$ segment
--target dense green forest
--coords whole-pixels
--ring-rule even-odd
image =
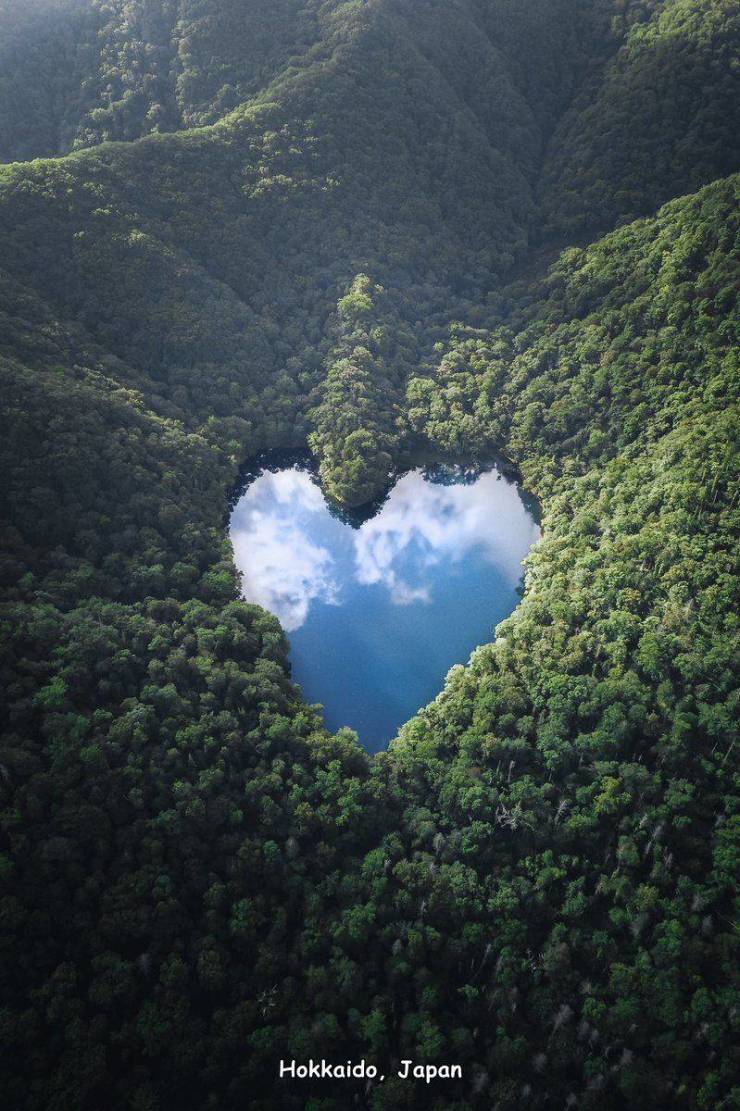
[[[740,253],[740,5],[719,0],[0,0],[0,617],[0,946],[0,1089],[5,1107],[27,1111],[148,1111],[558,1108],[717,1111],[738,1106],[738,589],[738,257]],[[528,559],[525,597],[513,615],[381,754],[369,758],[350,729],[332,736],[290,680],[286,639],[275,617],[243,601],[224,520],[241,464],[262,449],[307,447],[315,454],[326,495],[347,506],[372,500],[419,450],[477,460],[502,451],[541,503],[543,538]],[[381,1063],[385,1083],[278,1080],[279,1058]],[[462,1082],[402,1083],[394,1077],[399,1059],[462,1064]]]

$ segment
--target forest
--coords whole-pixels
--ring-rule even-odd
[[[8,1111],[346,1111],[540,1111],[728,1111],[740,1103],[738,687],[740,4],[726,0],[0,0],[0,1093]],[[541,505],[543,538],[529,555],[521,604],[384,752],[369,757],[350,728],[331,734],[291,680],[287,639],[276,617],[244,601],[224,521],[243,463],[266,449],[310,449],[327,498],[347,508],[374,500],[420,449],[472,462],[502,453]],[[278,1059],[366,1060],[383,1066],[384,1083],[280,1080]],[[396,1078],[400,1060],[460,1064],[463,1078],[415,1084]]]

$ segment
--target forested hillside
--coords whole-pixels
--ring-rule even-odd
[[[737,169],[737,138],[740,127],[740,76],[737,63],[740,41],[737,3],[732,0],[677,0],[655,6],[654,19],[633,25],[619,50],[595,79],[588,79],[561,120],[550,143],[540,190],[548,228],[569,235],[593,227],[603,229],[648,213],[674,195],[691,192],[712,179]]]
[[[737,1105],[737,706],[738,170],[737,3],[586,0],[169,0],[0,2],[0,216],[1,715],[0,764],[1,1086],[7,1107],[35,1111],[406,1108],[724,1109]],[[290,681],[286,640],[275,617],[242,601],[224,519],[240,465],[263,448],[310,446],[328,497],[351,506],[378,496],[413,450],[474,460],[503,451],[542,504],[543,539],[529,558],[525,596],[517,611],[385,752],[370,759],[349,729],[332,736]],[[278,1081],[279,1057],[382,1062],[384,1084]],[[412,1085],[394,1079],[399,1059],[462,1064],[463,1082]]]
[[[299,58],[319,36],[318,4],[296,0],[253,0],[249,4],[229,3],[205,5],[195,0],[32,0],[28,3],[5,0],[0,5],[0,57],[1,153],[4,160],[59,154],[109,140],[131,140],[153,132],[164,132],[214,122],[264,86],[292,56]]]
[[[562,90],[563,71],[574,81],[589,55],[573,29],[590,36],[604,33],[609,5],[589,5],[583,2],[546,4],[539,0],[522,7],[509,0],[399,3],[395,0],[328,0],[231,0],[207,4],[194,0],[32,0],[27,4],[6,0],[0,5],[0,57],[4,68],[0,80],[0,153],[5,161],[58,154],[112,140],[130,140],[149,134],[214,123],[260,92],[269,96],[272,88],[333,55],[350,31],[382,32],[384,49],[420,50],[422,62],[432,62],[442,80],[469,92],[468,109],[477,115],[484,130],[491,124],[487,94],[499,95],[507,112],[515,116],[522,110],[512,97],[511,83],[539,118],[552,121],[567,103],[575,85]],[[466,50],[467,69],[461,72],[447,46]],[[526,37],[532,57],[523,65],[521,46]],[[404,67],[404,76],[413,83],[415,67]],[[492,50],[505,67],[489,64]]]

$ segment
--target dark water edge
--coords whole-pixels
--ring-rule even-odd
[[[473,461],[463,455],[447,455],[433,451],[426,446],[404,452],[403,462],[394,468],[385,491],[376,498],[360,506],[347,507],[328,496],[321,483],[318,463],[308,449],[283,448],[267,449],[248,457],[240,467],[237,479],[229,493],[224,524],[227,528],[234,509],[250,485],[264,473],[274,473],[294,467],[306,472],[321,491],[331,515],[354,528],[375,516],[387,501],[394,487],[404,475],[420,468],[426,480],[439,485],[473,483],[483,474],[493,469],[499,470],[503,477],[516,484],[523,504],[540,528],[542,523],[542,512],[539,499],[523,486],[521,473],[515,463],[500,453],[492,452]],[[450,473],[452,468],[461,468],[462,476]]]

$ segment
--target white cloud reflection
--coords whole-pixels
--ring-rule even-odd
[[[233,515],[231,536],[237,566],[241,572],[244,597],[275,613],[288,633],[304,624],[313,600],[336,604],[339,590],[334,559],[327,548],[313,542],[303,521],[306,515],[326,511],[323,495],[305,472],[288,470],[275,474],[266,473],[255,481],[241,500]]]
[[[421,600],[430,601],[428,587],[413,582],[413,578],[441,562],[460,563],[474,548],[516,583],[521,573],[522,553],[536,537],[537,531],[512,485],[498,478],[496,472],[485,473],[472,485],[439,485],[426,482],[417,471],[401,477],[379,515],[364,523],[355,537],[356,578],[366,584],[385,582],[395,603],[402,605]],[[523,550],[522,528],[528,533]]]
[[[418,471],[401,477],[378,514],[355,531],[330,516],[322,494],[307,472],[295,469],[263,474],[250,486],[232,515],[231,532],[237,565],[242,572],[244,596],[275,613],[288,633],[304,624],[313,601],[339,604],[343,584],[385,585],[394,604],[430,603],[429,569],[462,562],[474,549],[515,585],[521,574],[521,559],[538,536],[538,529],[519,498],[516,488],[492,471],[480,476],[474,484],[439,485],[426,482]]]

